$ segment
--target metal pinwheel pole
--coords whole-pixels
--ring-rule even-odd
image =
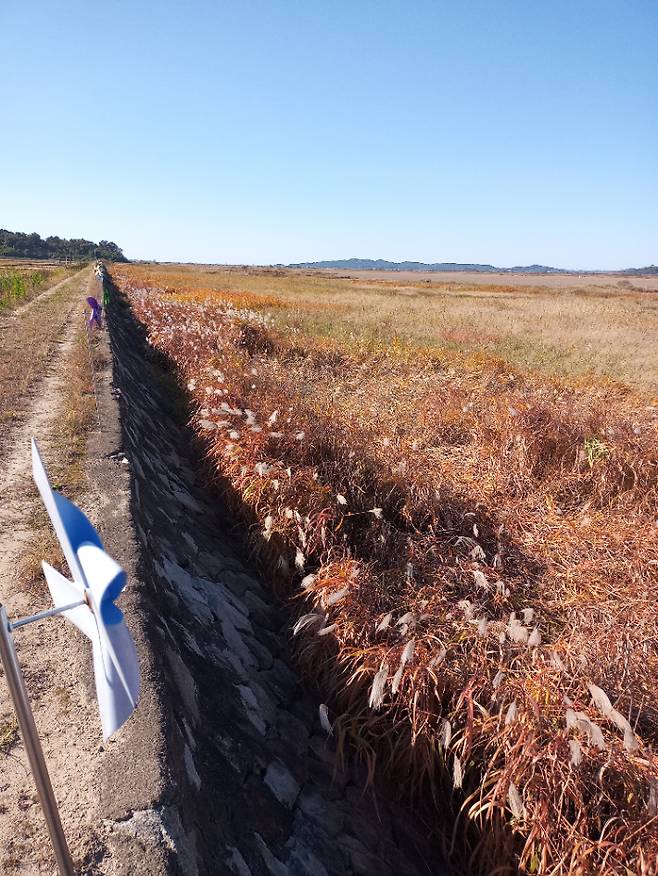
[[[21,733],[55,854],[56,860],[61,876],[75,876],[72,860],[62,826],[44,756],[11,633],[11,627],[5,610],[0,602],[0,654],[8,686],[14,705]]]

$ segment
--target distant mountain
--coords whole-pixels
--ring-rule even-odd
[[[515,266],[508,269],[500,268],[495,270],[512,273],[532,273],[543,274],[566,273],[573,273],[565,269],[561,269],[542,265],[534,264],[530,266]]]
[[[394,262],[381,259],[374,260],[368,259],[350,258],[352,259],[333,260],[288,264],[287,268],[312,269],[366,270],[395,271],[448,272],[466,271],[471,272],[524,273],[535,274],[582,273],[590,274],[601,273],[612,273],[632,275],[658,275],[658,267],[652,265],[644,268],[632,268],[616,271],[599,272],[595,271],[573,271],[535,264],[528,266],[516,266],[509,268],[501,268],[488,264],[466,263],[426,263],[410,261],[400,262]]]
[[[381,259],[374,260],[368,259],[351,258],[342,260],[331,260],[287,265],[291,268],[324,268],[354,270],[416,271],[481,271],[486,272],[499,270],[492,265],[445,263],[438,263],[428,264],[414,261],[394,262]]]

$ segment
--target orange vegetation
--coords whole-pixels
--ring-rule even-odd
[[[375,770],[397,774],[417,799],[439,803],[447,785],[460,803],[463,822],[480,828],[469,866],[481,872],[588,873],[653,874],[658,871],[658,461],[658,408],[615,383],[551,379],[521,372],[501,360],[393,345],[363,349],[272,327],[267,311],[278,305],[262,296],[162,292],[162,281],[144,280],[122,266],[113,275],[147,330],[150,343],[171,357],[194,403],[193,421],[220,485],[227,486],[245,520],[256,524],[263,556],[291,588],[300,661],[321,686],[336,717],[335,732],[341,744],[355,747]]]

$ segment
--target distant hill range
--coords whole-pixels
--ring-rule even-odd
[[[503,268],[488,264],[462,263],[426,263],[409,261],[401,262],[393,262],[381,259],[374,260],[368,259],[350,258],[352,259],[334,260],[289,264],[287,268],[314,269],[362,270],[397,271],[440,272],[479,272],[549,274],[572,273],[585,274],[610,273],[639,276],[644,275],[658,275],[658,266],[653,265],[642,268],[631,268],[615,271],[579,271],[563,269],[540,265],[518,266]]]

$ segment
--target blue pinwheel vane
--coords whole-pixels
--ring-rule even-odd
[[[124,724],[137,706],[140,688],[140,676],[136,648],[125,623],[123,614],[115,602],[126,585],[126,574],[106,552],[96,530],[81,510],[69,500],[52,489],[37,443],[32,439],[33,477],[50,518],[71,574],[71,581],[46,562],[42,564],[47,583],[55,608],[9,623],[4,607],[0,606],[0,655],[49,831],[60,873],[64,876],[73,876],[74,871],[14,644],[11,632],[29,623],[61,614],[71,622],[91,641],[95,682],[103,737],[106,741]]]
[[[33,476],[61,546],[73,579],[69,580],[46,562],[42,564],[47,584],[56,608],[91,640],[97,695],[104,740],[108,739],[129,718],[136,706],[139,695],[140,679],[136,650],[120,609],[114,603],[126,585],[126,574],[105,551],[99,535],[87,518],[73,503],[52,489],[35,439],[32,443]]]

